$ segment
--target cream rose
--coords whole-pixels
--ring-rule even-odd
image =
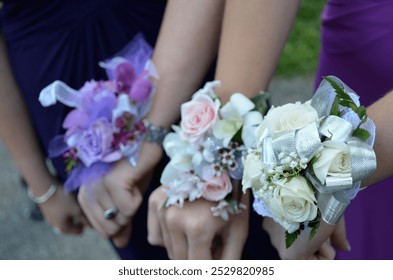
[[[273,196],[267,203],[275,221],[279,223],[291,234],[299,228],[300,223],[310,221],[315,219],[317,215],[316,199],[313,190],[309,187],[305,178],[300,176],[289,179],[282,179],[276,182],[276,185],[273,194]]]
[[[319,120],[317,111],[313,107],[307,103],[302,103],[299,102],[295,103],[289,103],[285,105],[277,107],[274,107],[269,111],[260,125],[257,129],[256,134],[258,138],[261,136],[265,129],[268,129],[270,133],[276,133],[289,131],[293,130],[300,129],[310,124]]]
[[[196,141],[205,135],[212,127],[215,123],[218,117],[218,111],[220,104],[218,100],[214,101],[211,98],[204,94],[196,94],[191,101],[182,104],[181,109],[181,123],[182,135],[184,139],[192,142]]]
[[[323,184],[325,183],[327,176],[344,177],[351,177],[351,159],[348,146],[345,143],[337,141],[331,140],[323,142],[324,149],[321,152],[317,159],[313,164],[313,169],[314,173],[320,182]]]
[[[213,177],[205,180],[204,184],[204,188],[202,190],[202,197],[210,201],[219,201],[225,198],[232,190],[232,184],[230,180],[230,178],[227,172],[224,172],[222,176],[218,177]]]

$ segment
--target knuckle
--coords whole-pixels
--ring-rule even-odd
[[[178,215],[177,214],[177,209],[169,208],[168,211],[165,211],[165,221],[169,230],[175,230],[179,228],[184,220],[180,219]]]
[[[208,230],[213,228],[209,226],[208,227],[208,223],[203,223],[204,219],[200,220],[199,220],[191,222],[187,227],[188,231],[192,238],[193,237],[198,237],[200,238],[205,235],[210,231]]]
[[[118,203],[117,206],[119,210],[120,213],[128,219],[134,216],[135,213],[138,208],[139,207],[136,207],[130,203],[131,204]]]

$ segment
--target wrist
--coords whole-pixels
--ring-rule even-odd
[[[167,128],[163,126],[157,125],[153,122],[147,119],[144,119],[143,122],[145,126],[146,130],[145,136],[144,137],[144,141],[151,143],[158,144],[156,145],[162,146],[162,143],[165,137],[169,132],[170,130]]]
[[[27,189],[27,193],[29,198],[35,203],[40,205],[43,204],[49,200],[54,196],[58,189],[58,184],[53,183],[53,184],[50,185],[47,191],[43,194],[39,196],[36,196],[30,188]]]

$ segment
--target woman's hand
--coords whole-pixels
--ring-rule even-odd
[[[123,247],[127,245],[131,236],[132,226],[132,219],[142,202],[143,194],[149,184],[153,170],[161,158],[162,154],[162,150],[158,145],[149,143],[143,143],[141,149],[137,166],[133,167],[125,160],[119,161],[115,166],[97,185],[91,186],[81,186],[78,196],[78,200],[83,210],[92,226],[99,234],[105,238],[112,238],[116,246]],[[105,217],[104,212],[112,209],[117,213]]]
[[[285,245],[285,231],[283,227],[269,218],[264,218],[263,223],[263,229],[269,234],[272,245],[277,249],[281,259],[290,259],[288,260],[298,259],[331,260],[335,258],[336,253],[334,248],[346,251],[350,250],[349,244],[346,238],[346,233],[344,217],[340,219],[337,225],[329,225],[322,221],[316,234],[310,241],[308,233],[301,234],[288,250]]]
[[[53,227],[55,231],[59,231],[63,233],[72,234],[81,234],[85,225],[87,221],[78,204],[75,197],[69,193],[64,193],[63,188],[59,188],[53,196],[49,200],[44,203],[39,205],[46,222]]]
[[[165,247],[167,251],[168,255],[171,259],[240,259],[244,243],[248,233],[248,220],[249,210],[248,195],[243,196],[242,201],[247,207],[236,215],[230,215],[229,221],[225,221],[220,217],[214,217],[210,209],[218,204],[204,199],[199,199],[192,202],[186,201],[182,208],[174,206],[167,208],[163,207],[167,197],[163,191],[163,186],[159,186],[151,195],[149,199],[148,226],[148,240],[150,244]]]

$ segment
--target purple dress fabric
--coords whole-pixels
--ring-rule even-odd
[[[337,76],[359,94],[361,103],[367,106],[371,104],[393,88],[393,61],[391,53],[393,49],[393,1],[389,0],[330,0],[327,4],[322,15],[322,40],[319,67],[316,78],[316,86],[323,76],[332,75]],[[393,222],[391,216],[393,209],[392,199],[393,195],[393,177],[360,192],[347,209],[345,216],[348,237],[351,247],[351,252],[338,252],[337,259],[393,259],[393,243],[388,240],[393,234]]]

